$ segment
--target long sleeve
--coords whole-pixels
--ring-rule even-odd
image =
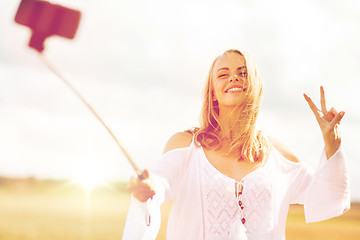
[[[174,198],[172,190],[177,187],[180,177],[181,171],[183,168],[184,160],[187,154],[186,148],[181,149],[177,149],[170,151],[162,156],[162,157],[155,167],[151,171],[151,178],[155,181],[156,185],[155,194],[152,199],[150,199],[146,202],[141,202],[132,197],[124,229],[123,240],[152,240],[156,238],[161,224],[161,213],[160,208],[163,203]]]
[[[350,207],[350,187],[348,174],[344,154],[341,146],[334,155],[328,159],[326,157],[325,151],[323,151],[320,162],[316,171],[314,172],[308,165],[302,165],[301,170],[297,173],[295,183],[292,187],[296,189],[294,192],[291,203],[299,203],[304,205],[305,217],[307,223],[321,221],[338,216],[346,212]]]
[[[122,239],[125,240],[151,240],[155,239],[157,235],[160,228],[161,222],[161,216],[160,205],[164,202],[164,198],[165,192],[167,188],[167,184],[165,180],[160,177],[154,176],[153,177],[157,184],[156,193],[153,197],[146,202],[140,202],[131,195],[131,204],[129,209]]]

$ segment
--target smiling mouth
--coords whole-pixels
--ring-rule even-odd
[[[243,92],[247,90],[247,88],[235,87],[233,87],[225,91],[225,93],[239,92]]]

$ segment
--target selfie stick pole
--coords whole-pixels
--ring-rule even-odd
[[[110,129],[96,112],[93,108],[75,88],[71,85],[69,81],[67,81],[65,77],[61,74],[59,70],[57,70],[55,66],[46,58],[44,54],[40,53],[39,54],[39,55],[41,59],[50,70],[55,74],[75,93],[88,108],[102,124],[110,134],[117,144],[120,149],[127,159],[136,173],[139,177],[141,180],[142,174],[141,176],[142,172],[140,169],[135,163],[125,149],[120,143],[116,137]]]

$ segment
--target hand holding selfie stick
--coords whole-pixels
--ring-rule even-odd
[[[115,141],[133,168],[140,180],[144,179],[142,172],[139,167],[138,167],[110,129],[92,107],[72,85],[66,79],[45,56],[43,53],[45,39],[50,36],[55,35],[71,39],[73,39],[79,24],[81,14],[79,11],[67,8],[62,6],[49,3],[45,1],[35,0],[22,0],[15,17],[15,22],[28,27],[32,30],[32,35],[28,46],[36,50],[37,50],[41,59],[54,74],[55,74],[73,91],[95,116],[107,130]]]

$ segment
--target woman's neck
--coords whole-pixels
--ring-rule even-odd
[[[239,137],[244,138],[252,137],[256,134],[249,131],[255,131],[255,129],[250,127],[250,128],[245,126],[249,126],[249,121],[244,114],[237,114],[243,110],[239,109],[233,106],[219,106],[219,121],[221,129],[221,139],[220,146],[221,146],[219,150],[226,152],[231,155],[237,155],[236,149],[234,153],[231,149],[234,143],[233,140],[238,139],[239,141]],[[239,112],[235,113],[234,114],[234,110]],[[251,141],[250,139],[247,141]]]
[[[246,123],[244,122],[246,121],[239,119],[234,119],[234,115],[232,114],[234,110],[235,106],[220,106],[219,109],[219,121],[221,129],[221,137],[230,141],[232,141],[237,134],[239,134],[239,132],[235,125],[239,126],[243,125],[242,122]]]

